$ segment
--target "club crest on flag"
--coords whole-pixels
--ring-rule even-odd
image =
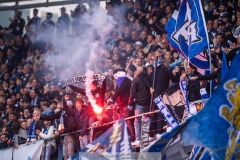
[[[122,119],[118,121],[110,128],[98,138],[89,144],[87,146],[71,157],[70,156],[69,160],[73,160],[77,159],[81,160],[104,159],[102,160],[113,159],[117,160],[121,159],[125,159],[127,156],[128,158],[129,159],[134,159],[135,155],[132,153],[132,149],[127,131],[127,127],[124,118],[122,118]]]
[[[239,133],[238,133],[240,129],[240,83],[237,83],[237,79],[233,79],[228,81],[227,81],[224,86],[224,89],[228,91],[227,96],[228,102],[233,106],[231,107],[227,106],[229,105],[225,105],[225,104],[220,107],[220,116],[226,120],[231,126],[228,131],[229,135],[229,140],[228,145],[226,149],[226,158],[227,160],[231,160],[233,156],[235,157],[236,152],[240,153],[240,144],[238,141],[239,138],[237,138]]]
[[[168,38],[170,41],[171,45],[175,48],[179,50],[183,53],[185,57],[189,57],[189,59],[191,59],[195,56],[200,53],[208,47],[208,41],[205,26],[204,19],[201,7],[201,3],[197,0],[198,1],[192,0],[182,0],[179,5],[179,6],[173,13],[171,18],[166,26],[166,29],[168,33]]]

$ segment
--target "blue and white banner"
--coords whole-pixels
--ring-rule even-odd
[[[35,143],[31,143],[28,145],[25,144],[21,145],[17,148],[11,148],[0,150],[0,159],[5,160],[40,160],[40,158],[42,151],[44,141],[42,140],[40,140]]]
[[[132,152],[131,144],[130,143],[129,136],[127,132],[127,127],[124,118],[123,118],[117,122],[102,135],[84,148],[80,151],[68,159],[69,160],[98,160],[96,159],[107,160],[109,159],[114,160],[127,159],[131,160],[136,158]]]
[[[209,150],[203,147],[198,146],[194,146],[192,150],[191,154],[189,158],[189,160],[209,160],[214,159],[211,154]]]
[[[158,97],[154,99],[154,103],[157,105],[160,110],[160,111],[163,115],[167,121],[169,125],[173,128],[179,125],[178,124],[177,122],[173,116],[170,112],[166,105],[164,103],[161,97],[162,96],[158,96]]]
[[[207,33],[204,16],[200,0],[181,0],[178,7],[175,9],[172,15],[165,28],[168,34],[168,38],[172,47],[176,49],[182,53],[185,58],[189,59],[192,64],[201,69],[205,70],[209,70],[210,67],[208,61],[207,56],[202,52],[208,48],[208,40]]]
[[[237,54],[232,62],[227,74],[224,79],[213,93],[211,97],[204,106],[203,110],[191,119],[183,133],[183,141],[185,145],[195,145],[208,148],[215,156],[218,159],[226,159],[230,160],[235,159],[240,159],[240,143],[239,139],[240,121],[240,72],[239,64],[240,60],[240,54]]]

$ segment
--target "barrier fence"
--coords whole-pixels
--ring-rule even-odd
[[[93,139],[94,130],[104,128],[102,127],[107,127],[111,126],[115,123],[118,122],[116,121],[118,120],[107,123],[101,124],[102,125],[92,126],[87,129],[90,130],[90,134],[86,137],[85,138],[84,136],[82,140],[79,140],[79,134],[82,130],[74,131],[76,132],[62,134],[58,136],[53,138],[55,140],[56,146],[57,147],[49,145],[49,140],[45,140],[43,144],[43,148],[41,156],[41,160],[47,159],[49,159],[45,157],[50,157],[49,152],[50,149],[52,153],[51,158],[52,159],[66,159],[70,157],[75,153],[81,149],[80,146],[81,141],[86,141],[87,139],[88,143],[92,143]],[[149,134],[149,130],[148,128],[150,124],[146,125],[145,118],[148,117],[153,114],[158,113],[161,111],[159,110],[156,110],[149,112],[129,117],[125,118],[125,120],[131,120],[140,117],[142,117],[141,133],[141,138],[140,142],[141,146],[139,146],[137,151],[141,151],[139,149],[142,148],[148,144],[149,140],[148,141]],[[12,155],[9,155],[9,159],[16,160],[14,159],[19,159],[19,157],[14,157],[13,151],[19,149],[16,147],[12,147]],[[159,119],[156,121],[164,121],[164,119]],[[165,126],[165,127],[161,129],[167,129],[167,126]],[[15,144],[12,145],[15,146]],[[10,148],[5,149],[6,150]],[[0,150],[3,151],[5,150]]]

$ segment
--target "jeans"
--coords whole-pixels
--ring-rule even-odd
[[[81,137],[83,137],[82,141],[81,139],[80,142],[80,147],[81,149],[85,148],[88,143],[88,137],[89,136],[85,135]]]
[[[126,120],[127,125],[127,129],[130,136],[131,142],[134,142],[136,139],[135,134],[134,123],[134,119],[128,119],[130,120]],[[128,106],[124,107],[124,118],[125,118],[129,117],[134,116],[134,111],[132,110],[130,110],[126,107]]]
[[[60,144],[58,146],[58,160],[63,160],[63,139],[61,136],[60,140]]]
[[[46,141],[44,146],[43,144],[43,148],[42,157],[45,157],[44,160],[50,160],[50,158],[51,154],[55,152],[56,148],[56,146],[50,143],[46,143]]]
[[[64,159],[66,159],[70,157],[74,154],[74,135],[66,135],[64,138],[63,147],[64,155]]]
[[[135,134],[136,140],[140,140],[141,138],[141,122],[142,116],[135,118],[134,122]],[[134,112],[135,116],[141,114],[145,113],[144,112],[144,108],[146,107],[139,105],[137,105],[136,103]]]

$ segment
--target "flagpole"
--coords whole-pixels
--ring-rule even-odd
[[[158,60],[158,56],[156,56],[154,69],[153,78],[152,88],[155,89],[155,85],[156,75],[157,66]],[[154,109],[153,101],[154,95],[154,93],[152,93],[151,96],[150,109],[150,111],[153,111]]]
[[[210,68],[210,73],[212,73],[212,64],[211,59],[212,61],[210,47],[209,38],[206,25],[205,16],[203,18],[203,22],[205,23],[203,23],[206,34],[208,49],[209,62]],[[202,4],[200,0],[199,0],[200,10],[202,15],[204,15],[203,10]],[[212,80],[210,80],[210,96],[211,98],[212,90]]]

